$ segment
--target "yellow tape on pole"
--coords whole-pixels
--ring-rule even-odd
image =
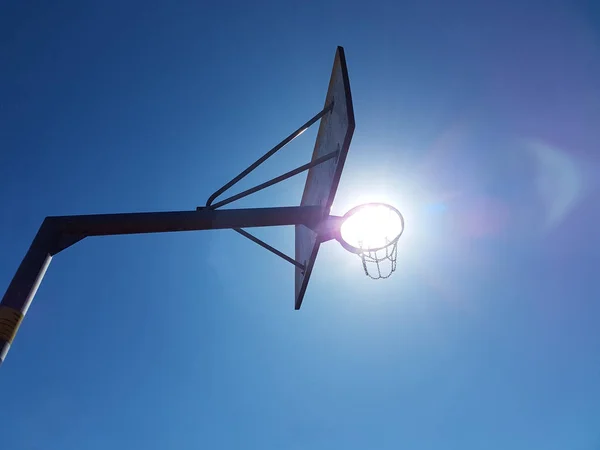
[[[12,308],[0,305],[0,341],[5,341],[11,344],[15,336],[23,318],[23,315],[18,311]]]

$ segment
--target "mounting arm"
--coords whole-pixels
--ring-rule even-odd
[[[327,216],[325,209],[317,206],[285,207],[217,210],[208,208],[195,211],[136,213],[46,217],[6,291],[0,304],[0,364],[4,361],[20,324],[28,309],[50,263],[53,256],[88,236],[98,236],[189,231],[216,229],[232,229],[289,225],[303,225],[315,229]]]

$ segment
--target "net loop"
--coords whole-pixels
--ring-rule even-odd
[[[365,275],[373,279],[388,279],[396,269],[397,263],[397,251],[398,237],[392,241],[387,240],[387,245],[383,248],[376,250],[363,249],[361,244],[361,249],[358,254],[361,259]]]

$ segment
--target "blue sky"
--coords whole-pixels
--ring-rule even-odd
[[[205,202],[209,195],[322,107],[336,45],[345,46],[354,98],[356,131],[333,210],[337,214],[365,200],[393,202],[405,215],[408,226],[400,244],[397,274],[383,283],[363,277],[359,260],[334,243],[323,245],[301,312],[293,311],[293,267],[232,232],[225,231],[87,239],[55,257],[0,373],[2,388],[2,447],[13,450],[254,448],[259,449],[343,449],[583,450],[600,448],[600,310],[598,218],[600,156],[600,15],[593,1],[352,1],[340,2],[230,2],[208,5],[197,2],[0,2],[0,287],[8,284],[43,218],[48,215],[192,209]],[[240,185],[243,189],[309,161],[316,129],[306,133]],[[295,205],[301,199],[303,176],[239,202],[240,206]],[[282,227],[255,233],[289,253],[293,253],[293,231]]]

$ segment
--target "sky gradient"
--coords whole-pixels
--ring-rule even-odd
[[[3,404],[0,447],[13,450],[151,449],[327,449],[596,450],[600,448],[600,239],[596,230],[600,217],[600,13],[596,2],[559,0],[491,1],[288,2],[162,2],[8,1],[0,2],[0,289],[6,288],[45,215],[193,209],[205,202],[209,195],[322,108],[336,45],[345,47],[354,102],[356,129],[332,213],[340,214],[363,201],[391,202],[405,214],[406,230],[400,242],[397,273],[387,281],[372,281],[363,276],[360,261],[333,242],[323,245],[301,311],[294,311],[294,267],[231,231],[222,231],[87,239],[55,257],[0,372]],[[303,134],[239,186],[240,191],[309,161],[317,127]],[[298,205],[304,175],[239,202],[238,207]],[[256,234],[289,254],[293,253],[293,229],[258,230]]]

